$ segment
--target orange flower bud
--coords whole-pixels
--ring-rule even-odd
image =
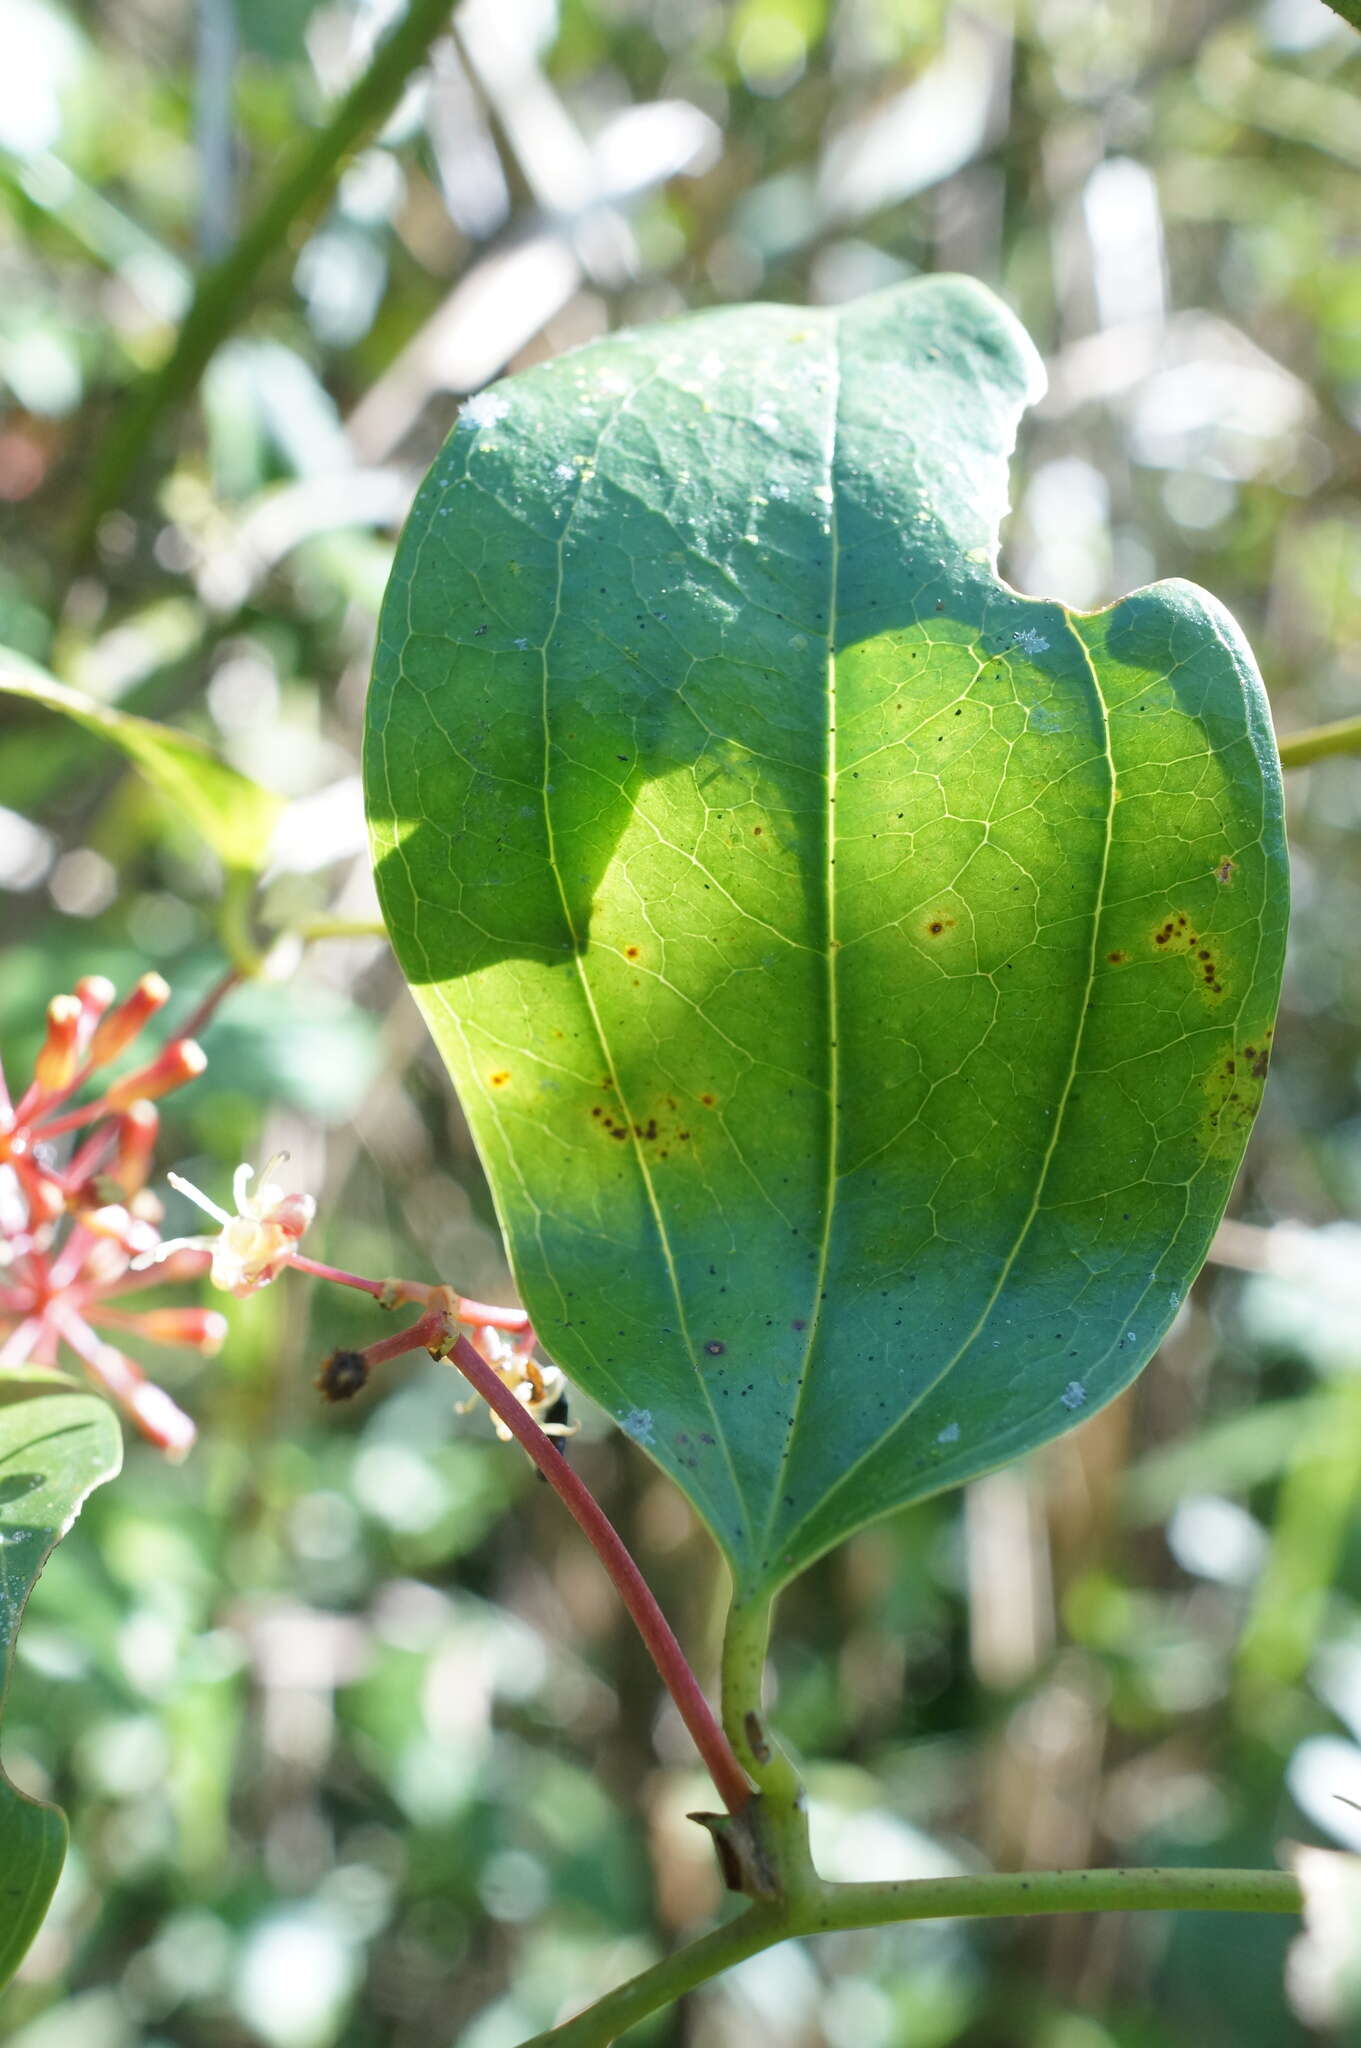
[[[127,1316],[123,1326],[153,1343],[188,1346],[209,1357],[220,1350],[228,1333],[227,1318],[218,1311],[190,1306],[155,1309]]]
[[[89,975],[78,979],[74,991],[81,1004],[85,1023],[89,1029],[101,1018],[113,1002],[116,992],[114,985],[107,977],[100,975]]]
[[[194,1445],[197,1432],[194,1424],[162,1389],[150,1382],[144,1381],[132,1393],[127,1402],[129,1412],[141,1433],[175,1462],[185,1458]]]
[[[33,1222],[54,1223],[64,1211],[65,1201],[63,1190],[57,1182],[45,1175],[35,1177],[26,1188]]]
[[[77,996],[64,994],[52,997],[47,1010],[47,1033],[34,1065],[34,1081],[45,1092],[55,1092],[65,1089],[74,1077],[79,1063],[78,1035],[83,1013],[81,1004]]]
[[[151,1166],[159,1125],[159,1113],[150,1101],[138,1099],[129,1104],[119,1121],[116,1153],[109,1172],[125,1196],[130,1196],[144,1186]]]
[[[185,1456],[195,1441],[196,1432],[193,1424],[164,1391],[147,1381],[136,1364],[114,1346],[102,1341],[81,1347],[81,1356],[110,1396],[121,1406],[147,1438],[175,1459]],[[85,1336],[92,1340],[94,1335],[87,1330]]]
[[[98,1023],[90,1048],[90,1059],[93,1064],[102,1065],[116,1058],[139,1033],[147,1022],[168,1000],[170,989],[164,978],[154,971],[142,976],[129,996]]]
[[[140,1255],[154,1250],[160,1241],[158,1233],[154,1226],[131,1215],[127,1209],[116,1203],[83,1213],[81,1223],[96,1236],[109,1239],[120,1245],[130,1255]]]
[[[148,1099],[161,1096],[202,1074],[207,1064],[206,1056],[195,1040],[173,1040],[151,1063],[111,1085],[106,1092],[103,1104],[108,1111],[124,1111],[140,1098]]]

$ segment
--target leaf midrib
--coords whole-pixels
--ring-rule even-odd
[[[783,1547],[792,1548],[799,1533],[823,1514],[856,1475],[947,1378],[983,1333],[1043,1206],[1043,1197],[1080,1066],[1096,977],[1117,797],[1117,777],[1111,742],[1110,715],[1090,651],[1066,608],[1059,607],[1064,625],[1081,652],[1082,669],[1088,678],[1100,719],[1108,778],[1107,810],[1097,885],[1094,895],[1087,972],[1081,996],[1069,1067],[1053,1118],[1049,1141],[1037,1174],[1033,1199],[989,1296],[972,1328],[951,1356],[887,1429],[843,1472],[813,1508],[783,1534]]]
[[[825,672],[827,701],[825,763],[826,801],[824,817],[826,910],[825,959],[827,1015],[827,1121],[823,1227],[818,1253],[807,1341],[797,1375],[780,1463],[772,1478],[762,1542],[769,1545],[775,1527],[780,1497],[796,1436],[815,1349],[820,1335],[837,1195],[840,1182],[840,1090],[838,952],[836,905],[837,645],[839,614],[840,536],[835,478],[842,378],[840,317],[833,315],[830,321],[832,336],[832,385],[825,464],[825,484],[828,494],[829,551]]]

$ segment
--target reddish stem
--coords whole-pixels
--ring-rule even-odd
[[[402,1302],[429,1304],[437,1300],[442,1304],[451,1291],[441,1285],[394,1280],[377,1281],[328,1265],[295,1251],[290,1254],[289,1263],[298,1270],[320,1279],[356,1288],[381,1301],[392,1289],[398,1306]],[[526,1310],[484,1303],[452,1293],[453,1313],[458,1321],[471,1327],[490,1327],[514,1333],[529,1331],[530,1319]]]
[[[460,1295],[455,1297],[454,1310],[458,1320],[463,1324],[474,1327],[488,1327],[510,1332],[526,1332],[530,1326],[530,1318],[525,1310],[487,1304]]]
[[[161,1260],[139,1268],[131,1268],[117,1279],[102,1285],[100,1292],[105,1297],[163,1285],[198,1277],[208,1272],[211,1262],[211,1254],[208,1250],[182,1249]]]
[[[180,1039],[197,1039],[202,1031],[212,1019],[221,1002],[243,979],[242,971],[235,967],[227,970],[209,990],[175,1034]]]
[[[117,1131],[112,1127],[92,1133],[76,1151],[61,1176],[62,1182],[68,1192],[75,1192],[91,1176],[113,1150],[117,1142]]]
[[[36,1135],[44,1140],[52,1139],[108,1113],[102,1098],[84,1106],[71,1110],[64,1115],[36,1125]]]
[[[383,1284],[315,1260],[295,1250],[289,1254],[289,1264],[298,1270],[323,1280],[356,1288],[377,1299],[382,1295]]]
[[[365,1353],[368,1358],[422,1346],[451,1361],[517,1439],[586,1535],[627,1607],[726,1807],[734,1814],[746,1806],[754,1792],[709,1705],[677,1639],[641,1573],[604,1511],[555,1445],[461,1332],[450,1347],[451,1314],[433,1309],[408,1330]]]
[[[26,1362],[33,1353],[43,1329],[42,1318],[34,1316],[19,1323],[9,1334],[0,1351],[0,1367],[14,1367]]]

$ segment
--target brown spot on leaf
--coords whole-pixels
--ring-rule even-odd
[[[1108,952],[1107,958],[1109,963],[1115,965],[1124,964],[1128,956],[1122,951],[1117,951]]]
[[[955,920],[938,916],[929,920],[925,928],[928,935],[934,937],[942,936],[948,929],[954,928]]]
[[[1235,871],[1235,866],[1232,860],[1226,858],[1215,871],[1217,881],[1221,884],[1229,884]]]
[[[726,1347],[724,1343],[715,1339],[707,1342],[704,1347],[707,1354],[711,1356],[720,1356],[725,1353]]]
[[[639,957],[639,948],[635,945],[631,945],[625,948],[626,957],[630,959],[635,959]]]
[[[496,1071],[489,1076],[492,1085],[499,1088],[507,1084],[511,1077],[508,1071]]]
[[[700,1096],[701,1104],[707,1108],[712,1108],[715,1104],[716,1098],[710,1093],[705,1093]]]

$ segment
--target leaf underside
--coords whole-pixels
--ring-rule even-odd
[[[1200,590],[1166,582],[1091,616],[1016,594],[997,580],[996,546],[1017,419],[1041,385],[1034,351],[1005,308],[968,280],[918,281],[829,312],[752,306],[619,335],[501,386],[467,406],[412,511],[385,603],[369,711],[365,775],[379,889],[395,948],[461,1095],[490,1178],[524,1298],[551,1354],[683,1487],[725,1548],[743,1596],[772,1587],[862,1523],[1042,1444],[1117,1394],[1150,1357],[1199,1267],[1225,1203],[1261,1093],[1280,978],[1287,890],[1278,768],[1259,676],[1233,620]]]
[[[102,1400],[50,1374],[37,1379],[21,1374],[0,1374],[0,1711],[3,1707],[22,1610],[42,1567],[92,1489],[116,1473],[121,1461],[121,1437],[112,1409]],[[0,1987],[12,1976],[41,1925],[64,1862],[67,1834],[65,1819],[56,1807],[21,1795],[0,1769]]]

